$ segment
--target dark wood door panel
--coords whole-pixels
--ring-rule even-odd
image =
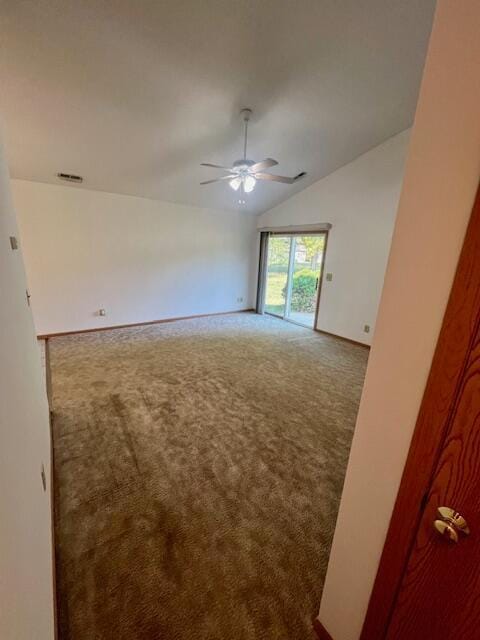
[[[480,636],[480,333],[478,327],[468,362],[463,374],[447,436],[444,443],[427,502],[404,577],[387,636],[388,640],[438,638],[456,637],[465,640],[478,640]],[[471,530],[470,536],[459,535],[459,541],[455,544],[440,536],[433,528],[439,506],[451,506],[465,517]]]

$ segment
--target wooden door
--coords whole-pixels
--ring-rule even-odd
[[[464,371],[448,434],[444,442],[413,547],[402,582],[386,638],[390,640],[396,639],[457,638],[464,640],[478,640],[480,636],[480,330],[477,326],[469,358]],[[471,531],[469,535],[457,532],[458,542],[453,542],[438,533],[432,523],[440,519],[436,509],[440,506],[451,506],[464,516]]]
[[[425,640],[441,638],[457,638],[461,640],[478,640],[480,636],[480,190],[477,195],[444,319],[405,469],[361,636],[362,640]],[[434,520],[442,520],[437,511],[439,507],[451,507],[466,519],[470,532],[467,536],[453,526],[458,542],[453,542],[434,528]]]

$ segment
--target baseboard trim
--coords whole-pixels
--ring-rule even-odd
[[[125,328],[152,325],[166,323],[190,319],[228,315],[239,313],[254,312],[254,309],[249,308],[239,310],[220,312],[201,314],[177,317],[166,318],[158,320],[109,326],[60,332],[45,334],[41,334],[36,337],[39,339],[47,340],[50,338],[88,333],[102,331]]]
[[[45,366],[46,388],[47,398],[50,416],[53,409],[52,404],[52,381],[51,376],[50,353],[50,346],[47,338],[37,338],[39,339],[43,339],[45,343],[44,347],[45,361]]]
[[[313,628],[319,640],[333,640],[331,636],[327,631],[323,625],[318,619],[319,618],[314,618],[312,622]]]
[[[52,392],[50,354],[49,343],[47,339],[45,341],[45,370],[49,418],[50,454],[50,476],[49,481],[50,485],[51,533],[52,557],[53,604],[54,640],[58,640],[59,629],[58,626],[58,609],[57,586],[56,540],[55,531],[56,514],[55,513],[55,457],[53,437],[53,422],[54,418],[52,400]]]
[[[349,343],[352,344],[363,347],[369,350],[370,350],[370,345],[351,339],[342,336],[316,328],[314,330],[319,333],[328,336],[333,337],[338,339]]]

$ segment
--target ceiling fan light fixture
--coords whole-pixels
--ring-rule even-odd
[[[252,176],[251,175],[247,175],[244,180],[244,189],[246,193],[248,193],[252,192],[255,187],[256,183],[256,179]]]
[[[238,190],[242,182],[241,178],[240,177],[236,177],[229,181],[229,185],[232,186],[230,187],[236,191]]]
[[[248,125],[252,111],[249,109],[242,109],[241,113],[244,123],[244,137],[243,158],[234,161],[232,166],[228,166],[209,163],[201,163],[201,165],[221,170],[227,174],[212,180],[207,180],[200,183],[202,185],[210,184],[216,182],[228,181],[228,183],[233,190],[237,192],[241,189],[240,193],[244,195],[253,191],[258,180],[282,183],[292,185],[307,174],[303,171],[294,177],[282,176],[264,171],[279,164],[272,158],[266,158],[260,162],[247,158],[247,147]]]

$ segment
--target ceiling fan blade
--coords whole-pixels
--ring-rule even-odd
[[[296,178],[282,176],[265,173],[255,173],[254,177],[260,180],[275,181],[287,184],[292,184],[296,182]]]
[[[255,164],[249,167],[249,171],[251,172],[262,171],[269,168],[279,164],[278,163],[277,161],[271,158],[266,158],[266,159]]]
[[[219,169],[224,170],[230,172],[232,171],[232,167],[227,167],[215,164],[209,163],[201,163],[201,166],[204,166]]]
[[[225,176],[206,181],[200,183],[200,185],[204,185],[220,181],[234,179],[232,178],[238,177],[234,174],[229,175]]]

